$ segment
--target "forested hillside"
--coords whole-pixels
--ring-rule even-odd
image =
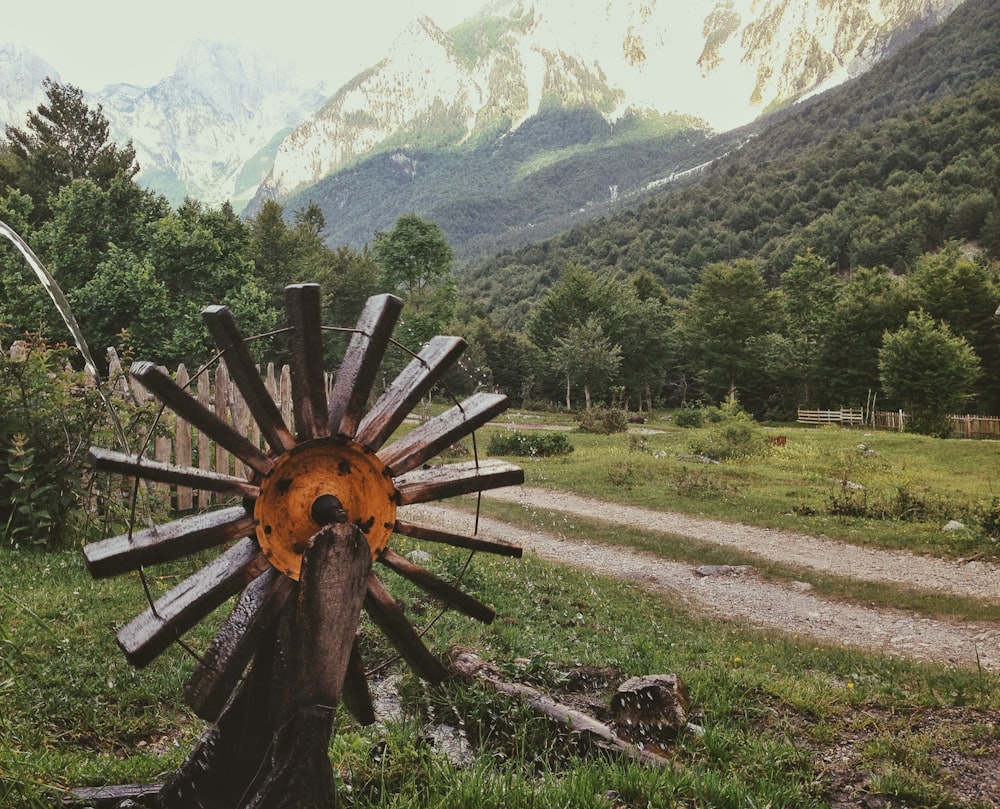
[[[465,268],[459,275],[459,288],[501,321],[522,325],[533,303],[571,262],[621,278],[646,268],[673,293],[684,296],[708,263],[744,257],[760,260],[765,277],[773,284],[795,255],[809,248],[838,269],[883,265],[904,273],[917,256],[951,238],[981,240],[988,249],[998,250],[997,198],[998,86],[994,78],[1000,68],[1000,6],[987,0],[969,0],[945,22],[860,79],[817,100],[782,112],[764,130],[744,133],[749,139],[745,146],[681,188],[678,183],[623,211],[577,227],[558,237],[504,253]]]
[[[673,119],[652,115],[629,115],[611,126],[595,108],[554,106],[534,116],[513,133],[482,139],[472,150],[465,147],[451,149],[402,147],[379,152],[291,197],[284,205],[290,210],[313,203],[338,215],[328,217],[327,243],[358,248],[371,241],[373,232],[390,228],[399,210],[418,211],[439,224],[459,257],[488,255],[505,247],[556,234],[572,224],[580,200],[608,203],[618,194],[713,158],[728,140],[710,143],[705,129],[696,122],[679,116]]]

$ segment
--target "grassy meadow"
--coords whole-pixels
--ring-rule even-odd
[[[384,577],[434,651],[443,656],[454,642],[469,647],[514,677],[556,695],[580,697],[581,672],[589,673],[584,696],[605,702],[619,682],[635,674],[676,673],[688,685],[692,726],[666,748],[674,766],[660,771],[610,757],[501,696],[469,684],[425,687],[397,663],[377,675],[394,677],[403,708],[400,716],[368,729],[344,716],[330,745],[343,807],[570,807],[610,809],[649,807],[990,807],[1000,805],[1000,677],[980,669],[921,664],[827,646],[695,616],[668,595],[530,558],[514,560],[477,555],[464,573],[462,586],[496,608],[499,617],[487,627],[428,603],[422,593],[386,572]],[[682,459],[712,428],[680,429],[664,417],[645,426],[663,432],[604,435],[569,433],[574,452],[555,458],[521,458],[529,485],[564,488],[595,497],[803,531],[874,546],[902,547],[940,556],[997,558],[995,541],[986,529],[996,487],[1000,445],[838,429],[767,428],[765,434],[787,436],[784,448],[765,442],[757,454],[717,465]],[[70,786],[160,782],[178,767],[204,727],[183,705],[181,692],[195,661],[179,647],[171,648],[146,669],[135,671],[114,644],[115,631],[145,606],[141,582],[133,577],[94,582],[84,570],[79,551],[42,552],[1,548],[0,561],[0,807],[47,807]],[[650,546],[656,537],[574,518],[565,530],[582,539]],[[461,575],[467,555],[397,537],[392,542],[404,554],[419,547],[433,554],[426,566],[448,579]],[[459,766],[428,741],[432,727],[451,726],[473,754]],[[998,620],[997,605],[925,604],[917,600],[908,609]],[[187,560],[152,570],[153,594],[171,586],[203,560]],[[363,647],[369,667],[392,658],[383,639],[365,622]],[[693,544],[662,552],[697,561],[732,561],[717,550]],[[193,650],[204,649],[213,626],[201,625],[187,637]],[[826,584],[843,597],[874,600],[842,581]],[[515,521],[551,520],[496,503]],[[940,531],[947,519],[961,519],[968,527],[960,532]],[[846,506],[837,499],[863,490],[866,500]],[[480,431],[476,445],[482,455],[491,429]]]

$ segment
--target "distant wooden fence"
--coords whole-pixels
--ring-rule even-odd
[[[864,409],[823,410],[812,410],[798,409],[797,423],[812,425],[837,424],[867,426],[874,429],[903,431],[906,423],[906,415],[904,411],[869,411],[865,413]],[[948,417],[952,425],[954,437],[972,439],[1000,439],[1000,418],[974,415],[952,415]]]
[[[1000,439],[1000,418],[971,415],[958,416],[953,415],[948,417],[951,420],[955,437],[984,439],[985,438]]]
[[[158,461],[215,472],[246,477],[249,471],[245,465],[190,424],[165,409],[154,438],[149,443],[146,455]],[[265,449],[259,429],[238,389],[230,380],[226,366],[221,362],[198,376],[193,382],[185,366],[181,365],[174,376],[174,380],[220,419],[234,428],[261,449]],[[278,369],[270,362],[262,374],[268,391],[274,399],[286,424],[292,424],[291,381],[290,370],[287,365]],[[171,500],[175,508],[185,510],[206,505],[218,496],[212,493],[180,486],[172,487],[165,484],[150,484],[157,493]],[[151,394],[123,370],[116,355],[110,353],[109,377],[121,393],[141,403],[154,400]],[[139,444],[143,436],[137,436],[135,443]],[[133,446],[132,451],[137,452],[140,446]]]
[[[905,413],[901,410],[897,411],[870,411],[866,423],[871,427],[875,429],[892,430],[903,431],[905,423]]]
[[[843,408],[835,410],[810,410],[798,409],[797,418],[798,423],[813,425],[838,424],[859,425],[865,424],[864,411],[860,408]]]

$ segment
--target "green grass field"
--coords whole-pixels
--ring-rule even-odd
[[[581,666],[596,668],[610,688],[633,674],[678,673],[690,690],[695,728],[682,734],[669,750],[677,769],[655,770],[611,758],[493,692],[455,682],[437,690],[424,686],[396,664],[405,714],[383,726],[361,728],[344,718],[330,746],[344,807],[823,807],[987,807],[1000,805],[1000,678],[984,670],[912,663],[698,618],[667,595],[529,558],[509,560],[478,555],[461,585],[497,609],[498,619],[486,627],[449,612],[432,624],[426,642],[442,656],[454,642],[469,647],[517,677],[558,696]],[[77,550],[45,553],[2,548],[0,566],[0,807],[50,806],[60,791],[75,786],[161,781],[178,768],[203,728],[182,703],[181,690],[195,662],[175,646],[144,670],[134,671],[114,644],[115,630],[146,606],[138,578],[92,581]],[[556,459],[522,459],[529,484],[570,489],[593,496],[823,534],[861,543],[946,555],[995,555],[993,539],[977,527],[959,540],[940,531],[941,520],[992,500],[998,445],[826,429],[780,428],[788,443],[759,457],[716,466],[680,460],[694,434],[663,421],[646,425],[665,432],[643,436],[570,434],[575,452]],[[845,477],[889,498],[903,486],[914,498],[947,505],[931,517],[903,520],[829,514],[829,502]],[[455,766],[425,740],[434,723],[461,728],[475,756],[466,766]],[[391,576],[387,583],[420,627],[438,614],[419,592]],[[466,555],[431,546],[430,569],[450,579],[464,566]],[[190,561],[155,569],[154,591],[169,587],[199,563]],[[370,665],[391,656],[380,636],[364,624],[366,659]],[[187,638],[194,649],[204,649],[213,627],[203,624]],[[600,540],[604,526],[577,521],[580,538]],[[976,607],[955,604],[950,612],[974,616]],[[393,545],[405,553],[416,544],[396,538]],[[606,699],[606,688],[594,687],[592,697]]]

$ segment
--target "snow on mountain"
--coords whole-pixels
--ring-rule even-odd
[[[111,85],[87,99],[101,104],[111,125],[112,137],[119,141],[133,140],[141,170],[137,180],[166,194],[175,204],[190,196],[215,207],[228,199],[238,211],[255,192],[259,180],[271,161],[267,150],[277,136],[293,127],[318,108],[323,100],[322,87],[302,88],[293,81],[290,70],[242,46],[231,43],[195,41],[179,56],[174,74],[148,89],[125,84]]]
[[[339,90],[324,107],[285,138],[252,206],[269,196],[282,197],[312,184],[374,150],[413,145],[454,145],[499,130],[511,131],[547,103],[592,105],[612,121],[631,109],[692,116],[721,132],[749,122],[764,112],[829,87],[863,71],[957,7],[963,0],[691,0],[682,11],[666,0],[613,0],[583,4],[565,0],[496,0],[466,22],[445,33],[426,17],[406,29],[383,59]]]
[[[52,66],[30,51],[11,42],[0,44],[0,127],[10,125],[22,127],[27,113],[35,109],[45,98],[43,79],[47,77],[59,82],[59,73]]]
[[[465,22],[445,32],[426,16],[408,25],[384,56],[325,100],[324,86],[303,87],[293,81],[289,70],[247,48],[231,43],[195,42],[179,57],[174,73],[148,89],[119,83],[86,98],[102,106],[116,141],[133,141],[141,168],[138,181],[167,195],[174,204],[189,196],[213,206],[229,200],[237,211],[270,196],[284,197],[376,151],[410,147],[455,146],[511,132],[547,105],[594,107],[612,122],[630,110],[691,117],[721,131],[747,123],[762,113],[835,85],[865,70],[961,4],[962,0],[692,0],[680,4],[665,0],[494,0]],[[0,123],[23,124],[24,114],[44,100],[41,80],[45,75],[61,80],[53,68],[15,44],[0,46]]]

